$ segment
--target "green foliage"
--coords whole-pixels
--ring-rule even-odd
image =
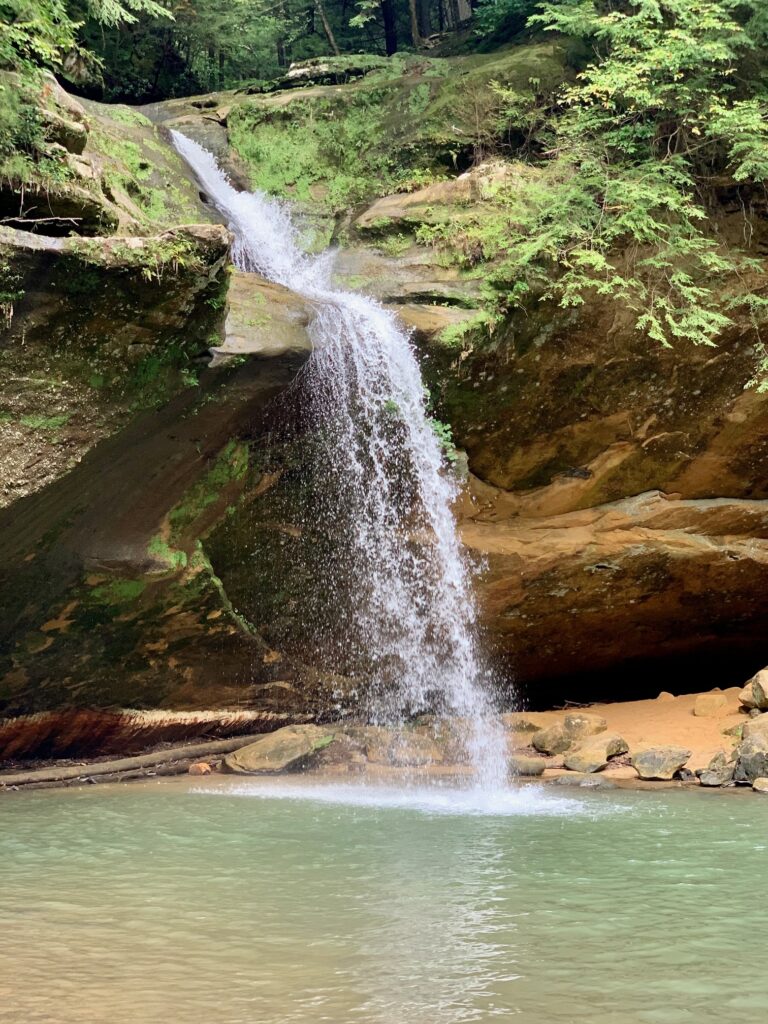
[[[610,5],[599,0],[547,0],[530,23],[589,44],[596,58],[554,96],[546,96],[532,80],[533,101],[516,88],[496,86],[499,103],[496,130],[498,145],[525,159],[529,166],[496,190],[485,213],[460,222],[421,229],[419,240],[446,245],[468,269],[491,261],[486,293],[492,308],[499,312],[535,299],[552,299],[567,308],[583,304],[589,292],[610,297],[632,312],[637,329],[666,346],[680,340],[712,345],[736,311],[749,309],[754,321],[766,312],[737,282],[758,265],[747,250],[729,247],[714,231],[710,213],[716,202],[715,185],[731,181],[747,187],[761,186],[768,176],[768,92],[754,62],[764,59],[765,32],[758,0],[632,0]],[[723,295],[724,278],[734,294]]]
[[[106,250],[100,241],[79,238],[72,246],[73,251],[84,263],[100,266],[116,262],[128,270],[137,269],[145,280],[159,282],[168,277],[175,277],[187,273],[199,273],[206,268],[199,250],[193,242],[182,237],[142,238],[140,245],[117,241]]]
[[[165,19],[170,17],[169,11],[154,0],[87,0],[83,3],[76,0],[0,0],[0,66],[17,70],[40,67],[52,68],[81,77],[82,72],[93,66],[93,57],[79,45],[78,33],[88,21],[99,26],[113,27],[137,23],[139,16]]]
[[[434,417],[430,417],[429,422],[431,428],[437,439],[444,458],[451,465],[455,464],[458,460],[459,456],[454,443],[452,428],[449,424]]]
[[[557,154],[534,190],[528,212],[512,200],[508,213],[520,225],[512,231],[511,265],[523,273],[530,268],[555,264],[559,273],[555,283],[538,282],[546,295],[557,295],[562,305],[580,305],[588,288],[626,302],[635,313],[637,328],[665,345],[679,338],[710,345],[728,323],[720,299],[722,275],[742,270],[746,258],[729,250],[709,233],[703,197],[708,177],[726,172],[740,181],[762,180],[766,171],[766,94],[759,80],[748,80],[741,72],[743,60],[759,46],[741,15],[758,5],[740,0],[639,0],[610,9],[593,0],[557,0],[544,3],[532,23],[592,40],[601,57],[580,74],[577,82],[563,91],[548,141]]]
[[[31,185],[44,190],[53,190],[70,176],[70,172],[60,153],[52,150],[48,141],[42,110],[43,103],[40,78],[32,69],[10,73],[0,71],[0,178],[14,186]]]
[[[16,272],[8,261],[0,255],[0,324],[9,325],[12,319],[15,305],[23,296],[23,290],[20,288],[22,277]]]
[[[78,24],[70,15],[65,0],[0,0],[0,67],[16,69],[41,66],[56,67],[61,65],[65,54],[75,47],[75,34]]]
[[[25,426],[34,430],[55,431],[66,424],[70,418],[70,414],[66,413],[55,416],[46,416],[42,414],[31,414],[22,416],[20,422]]]
[[[504,31],[508,34],[518,32],[524,28],[528,17],[533,14],[538,5],[536,0],[480,0],[475,26],[477,31],[481,34],[487,34]]]
[[[437,339],[444,348],[451,349],[463,349],[468,338],[480,331],[490,334],[495,324],[495,318],[486,311],[482,311],[454,324],[450,325],[442,330]]]
[[[254,188],[318,205],[333,212],[372,196],[397,190],[401,183],[412,178],[414,167],[427,171],[441,150],[425,118],[432,97],[429,87],[414,89],[394,79],[379,86],[355,89],[342,96],[297,99],[277,108],[258,100],[238,106],[232,112],[228,121],[231,143],[251,169]]]

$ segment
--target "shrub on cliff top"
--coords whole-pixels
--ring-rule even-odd
[[[546,0],[529,24],[586,42],[595,56],[572,82],[533,103],[517,89],[499,88],[498,139],[514,139],[512,151],[536,166],[536,172],[495,194],[495,216],[461,228],[463,249],[496,261],[492,277],[498,311],[523,302],[532,294],[558,300],[564,306],[582,305],[589,290],[615,298],[633,310],[638,329],[665,345],[681,339],[711,345],[739,306],[758,324],[765,318],[768,302],[741,282],[763,265],[753,259],[746,245],[735,248],[716,234],[713,216],[720,188],[738,188],[745,210],[768,177],[768,90],[763,70],[768,40],[768,10],[762,0],[633,0],[609,4],[601,0]]]

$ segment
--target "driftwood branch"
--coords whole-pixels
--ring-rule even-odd
[[[39,218],[25,216],[29,211],[24,211],[15,216],[0,218],[0,223],[18,223],[31,224],[58,223],[70,223],[75,225],[84,219],[80,217],[63,217],[55,216]]]
[[[157,751],[153,753],[83,765],[55,767],[10,774],[0,774],[0,790],[8,787],[58,783],[104,775],[119,775],[123,778],[134,777],[145,769],[173,762],[183,762],[178,771],[186,770],[187,762],[206,757],[207,755],[228,753],[262,738],[264,733],[234,737]]]

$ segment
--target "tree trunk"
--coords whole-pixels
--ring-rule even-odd
[[[336,56],[340,56],[340,51],[336,41],[330,24],[328,20],[322,0],[315,0],[317,10],[320,16],[327,39],[332,51]]]
[[[472,17],[472,8],[469,0],[456,0],[458,23],[460,25],[469,21]]]
[[[389,56],[397,52],[398,45],[397,36],[396,13],[394,0],[382,0],[381,7],[384,25],[386,54]]]
[[[278,66],[282,68],[287,66],[288,61],[284,36],[280,36],[276,41],[276,53]],[[278,11],[283,25],[287,25],[287,15],[284,0],[279,0],[278,7]]]
[[[432,32],[429,0],[415,0],[416,4],[419,33],[422,39],[427,38]]]
[[[95,762],[72,766],[62,766],[0,775],[0,788],[39,783],[61,782],[100,775],[133,771],[181,760],[200,759],[212,754],[219,754],[231,752],[263,738],[266,733],[260,733],[217,740],[157,751],[153,753],[118,759],[113,761]]]
[[[417,0],[408,0],[409,4],[409,8],[412,42],[414,47],[418,48],[422,42],[419,25],[419,21],[417,4]]]

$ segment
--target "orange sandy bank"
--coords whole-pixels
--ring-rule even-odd
[[[582,709],[602,717],[607,721],[608,732],[617,733],[625,739],[631,752],[647,747],[678,746],[691,750],[692,755],[686,766],[692,770],[706,767],[714,755],[722,749],[729,755],[738,741],[738,736],[728,735],[727,731],[749,720],[738,700],[739,686],[724,690],[714,689],[706,693],[721,694],[725,699],[725,705],[710,716],[693,714],[700,694],[696,693],[676,697],[665,693],[655,699],[590,705]],[[523,716],[534,724],[547,727],[564,718],[565,711],[528,712]],[[637,776],[633,769],[609,765],[602,773],[608,776]],[[524,733],[519,735],[518,745],[524,745],[527,741]]]

